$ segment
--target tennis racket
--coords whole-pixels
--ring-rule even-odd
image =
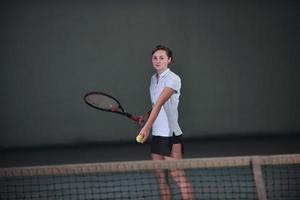
[[[90,92],[86,94],[85,93],[84,99],[85,103],[92,107],[103,111],[115,113],[120,114],[127,117],[137,123],[139,123],[140,117],[133,115],[125,111],[123,107],[121,105],[119,101],[115,98],[107,94],[100,92]]]

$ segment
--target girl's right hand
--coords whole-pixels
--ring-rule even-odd
[[[147,121],[149,116],[149,112],[148,112],[143,115],[137,116],[138,120],[138,122],[137,122],[142,128],[144,126]]]

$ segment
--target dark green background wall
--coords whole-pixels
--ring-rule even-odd
[[[132,0],[82,1],[0,1],[0,71],[1,105],[0,147],[11,147],[53,145],[113,141],[133,141],[139,129],[128,120],[122,117],[94,110],[85,105],[82,98],[86,92],[95,90],[107,92],[118,98],[129,111],[140,114],[150,108],[148,89],[149,79],[153,72],[150,52],[156,44],[165,44],[174,50],[175,62],[172,69],[182,77],[182,95],[180,107],[180,122],[186,137],[264,134],[298,134],[300,130],[300,84],[299,55],[300,39],[299,16],[300,4],[296,1],[170,1],[136,1]]]

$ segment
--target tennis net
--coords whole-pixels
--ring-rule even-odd
[[[300,200],[300,154],[293,154],[291,155],[253,156],[241,157],[204,158],[198,159],[186,159],[174,161],[138,161],[122,162],[61,165],[8,168],[0,168],[0,199],[26,199],[30,200],[63,199],[77,200],[96,199],[160,199],[164,189],[159,187],[158,173],[165,172],[167,180],[163,185],[170,185],[172,199],[182,199],[183,195],[187,195],[196,199],[228,199],[232,200],[235,199],[242,200],[246,199],[273,200]]]

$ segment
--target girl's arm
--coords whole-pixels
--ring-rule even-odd
[[[150,130],[159,113],[161,108],[164,104],[171,96],[174,92],[173,88],[165,87],[161,93],[158,99],[154,105],[153,106],[151,112],[147,121],[144,126],[141,130],[139,134],[142,135],[142,143],[146,141],[149,135]]]

